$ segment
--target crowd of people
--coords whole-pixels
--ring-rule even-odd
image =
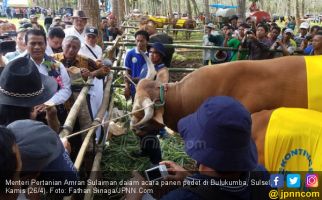
[[[266,22],[264,21],[257,24],[251,17],[248,18],[244,21],[234,15],[229,18],[229,23],[224,23],[220,29],[212,23],[207,24],[205,28],[206,32],[203,38],[203,46],[220,46],[238,49],[238,51],[228,51],[225,53],[222,51],[208,50],[204,50],[203,58],[204,64],[226,62],[240,60],[256,60],[267,59],[297,54],[312,55],[321,55],[322,30],[320,26],[317,25],[311,26],[306,20],[299,25],[297,34],[295,34],[296,23],[290,20],[283,28],[275,22]]]
[[[82,136],[78,136],[68,139],[59,139],[58,135],[70,110],[85,82],[90,77],[94,78],[87,97],[87,105],[82,106],[76,121],[73,132],[89,127],[96,115],[103,98],[103,84],[112,64],[109,60],[103,59],[103,50],[98,44],[99,31],[103,32],[103,41],[111,41],[123,33],[117,25],[115,16],[111,14],[102,20],[100,28],[87,25],[88,18],[82,10],[74,10],[73,14],[67,22],[56,16],[51,24],[45,24],[45,29],[38,21],[37,16],[32,15],[27,19],[23,19],[19,21],[20,26],[16,33],[16,51],[1,54],[0,101],[0,123],[3,134],[14,134],[10,138],[11,144],[4,146],[1,142],[1,148],[5,148],[3,152],[7,152],[12,157],[1,157],[1,165],[9,159],[8,165],[3,165],[2,171],[8,171],[5,177],[1,175],[1,185],[5,179],[15,178],[19,179],[15,171],[21,171],[19,180],[29,180],[33,178],[48,180],[66,180],[70,181],[79,180],[79,176],[72,163],[75,159],[82,143]],[[124,63],[127,69],[127,80],[125,84],[125,97],[134,99],[135,89],[132,84],[147,76],[149,63],[148,56],[157,72],[156,79],[164,83],[169,82],[169,74],[166,66],[170,65],[174,48],[165,48],[162,43],[172,43],[172,38],[165,34],[157,32],[153,20],[141,25],[141,30],[135,34],[137,47],[127,53]],[[31,131],[24,129],[22,137],[31,136],[30,131],[40,134],[33,128],[40,127],[43,131],[45,126],[49,134],[57,139],[48,140],[50,144],[55,144],[57,148],[48,144],[41,139],[36,137],[22,138],[29,143],[43,142],[44,146],[37,148],[31,145],[23,149],[18,140],[22,126],[29,126]],[[159,140],[153,136],[153,145],[149,145],[150,139],[142,138],[142,152],[132,152],[140,156],[150,156],[151,162],[156,164],[162,160],[160,146],[158,152],[154,148],[154,144]],[[49,159],[39,158],[34,154],[43,147],[43,153]],[[101,138],[102,133],[99,128],[96,132],[95,142]],[[148,40],[155,42],[152,46],[148,46]],[[1,190],[1,195],[8,196],[9,194]],[[54,176],[48,172],[60,172]],[[33,154],[28,154],[29,150],[35,150]],[[29,165],[33,165],[34,169],[30,171]],[[10,130],[11,126],[20,128]],[[19,199],[23,198],[24,194],[20,194]],[[61,196],[69,195],[68,191]],[[60,159],[61,154],[66,159]],[[160,134],[166,132],[161,129]]]

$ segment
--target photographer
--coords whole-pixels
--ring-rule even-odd
[[[306,55],[322,55],[322,31],[318,31],[313,38],[312,43],[312,48],[309,52],[305,52]]]
[[[238,26],[238,31],[236,31],[236,33],[237,39],[236,37],[232,37],[232,30],[229,26],[225,33],[224,46],[225,47],[239,48],[237,49],[241,50],[242,46],[241,47],[241,42],[245,36],[246,29],[250,27],[245,23],[243,23]],[[247,54],[246,52],[237,51],[233,51],[231,52],[230,61],[243,60],[246,58]]]
[[[281,28],[277,26],[273,26],[272,28],[271,26],[271,29],[268,35],[268,38],[272,41],[270,42],[275,43],[280,35],[281,31]]]
[[[308,35],[308,31],[310,26],[309,23],[305,22],[303,22],[300,24],[299,31],[299,35],[295,37],[295,40],[298,47],[300,47],[302,42],[306,37]]]
[[[13,60],[21,54],[25,52],[26,48],[27,48],[25,43],[24,40],[25,35],[27,31],[28,30],[24,28],[20,28],[17,32],[16,41],[16,51],[7,53],[5,56],[8,60],[9,61]]]
[[[203,46],[212,46],[215,44],[211,42],[210,42],[208,38],[209,38],[209,35],[217,33],[218,35],[218,32],[215,32],[215,25],[211,23],[210,23],[206,26],[205,27],[205,35],[203,37]],[[216,63],[214,61],[214,52],[216,52],[212,49],[206,49],[204,50],[203,51],[203,63],[204,65],[208,65],[209,64],[209,60],[212,64]]]
[[[249,59],[252,60],[257,60],[270,59],[272,56],[269,50],[272,44],[270,40],[268,39],[267,35],[268,31],[268,27],[264,24],[259,24],[258,27],[257,25],[256,34],[250,31],[247,32],[247,40],[249,51],[250,49],[249,55]]]
[[[278,38],[277,39],[273,45],[271,46],[271,50],[281,50],[284,52],[274,52],[274,57],[278,57],[292,55],[294,52],[296,48],[296,44],[294,39],[292,43],[293,31],[293,30],[288,28],[288,29],[285,30],[283,34],[282,39]]]
[[[169,175],[165,177],[165,181],[181,181],[181,187],[171,191],[161,197],[161,199],[183,200],[188,199],[243,199],[243,200],[267,198],[271,186],[251,186],[250,179],[264,180],[268,180],[269,176],[265,168],[257,164],[257,153],[256,146],[251,137],[251,125],[252,123],[250,113],[246,110],[242,104],[230,97],[221,96],[219,97],[211,97],[202,104],[195,113],[189,115],[181,119],[178,123],[178,130],[185,143],[185,150],[188,155],[198,163],[198,172],[192,174],[174,162],[168,161],[160,162],[160,164],[166,166]],[[126,199],[141,199],[144,194],[139,192],[149,187],[141,182],[145,179],[136,172],[132,181],[138,181],[143,185],[135,185],[137,192],[127,194]],[[243,181],[248,184],[235,185],[233,184],[210,184],[215,181],[219,183],[221,181]],[[197,183],[193,186],[189,186],[192,182]]]
[[[300,49],[303,50],[305,55],[308,55],[313,49],[312,40],[313,38],[321,28],[320,27],[316,25],[311,27],[310,34],[306,36],[304,40],[303,40],[301,44]]]

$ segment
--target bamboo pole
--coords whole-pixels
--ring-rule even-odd
[[[185,43],[183,44],[192,43],[198,43],[202,44],[203,41],[201,40],[188,40],[190,41],[182,40],[175,40],[172,42],[176,44],[181,43]],[[123,40],[123,42],[130,42],[131,43],[136,41],[134,40]]]
[[[195,52],[202,52],[202,50],[198,49],[192,50],[194,49],[190,50],[192,49],[188,50],[181,49],[181,50],[176,49],[175,52],[180,53],[186,53],[190,52],[188,53]]]
[[[168,28],[170,29],[160,28],[156,28],[156,30],[160,30],[165,32],[168,31],[168,32],[171,31],[178,31],[193,32],[204,32],[204,29],[174,29]],[[129,29],[139,29],[139,27],[131,26],[123,26],[120,28]]]
[[[105,58],[109,58],[107,59],[113,60],[115,49],[116,51],[117,47],[119,44],[123,36],[117,36],[117,38],[113,41],[108,43],[108,44],[105,42],[104,41],[104,46],[107,45],[113,45],[109,48],[106,48],[106,50],[104,50],[103,55],[102,57]]]
[[[182,48],[199,49],[213,49],[217,50],[234,51],[238,51],[238,49],[236,48],[227,47],[217,46],[210,46],[194,45],[176,44],[162,44],[166,47]],[[133,42],[121,42],[118,44],[125,46],[135,46],[137,45]],[[111,44],[111,42],[105,42],[107,45]],[[152,45],[152,43],[149,43],[149,45]],[[244,51],[248,51],[248,49],[246,50],[242,50]]]
[[[106,139],[108,136],[108,125],[110,124],[106,124],[104,127],[106,131],[103,137],[103,138],[102,142],[98,145],[97,152],[95,156],[93,164],[89,178],[91,180],[96,180],[97,178],[97,173],[100,169],[100,165],[103,153],[105,143]],[[93,199],[94,195],[92,191],[94,186],[90,184],[89,186],[88,184],[86,190],[91,192],[85,194],[84,199],[85,200],[89,200]],[[109,113],[108,120],[111,120],[114,102],[112,98],[109,105]]]
[[[209,49],[219,50],[228,51],[235,51],[246,52],[250,50],[246,49],[242,49],[240,50],[237,48],[226,47],[218,46],[211,46],[193,45],[175,44],[162,44],[166,47],[182,48],[197,49],[204,49],[202,50]],[[120,45],[127,46],[136,46],[135,43],[125,42],[120,42]],[[282,50],[269,50],[267,51],[274,52],[282,52]],[[300,50],[297,50],[294,52],[300,54],[304,52]],[[111,42],[105,42],[108,44]],[[149,43],[149,45],[152,45],[152,43]]]
[[[196,70],[196,68],[168,68],[169,72],[192,72]],[[124,67],[113,67],[110,69],[118,71],[123,71],[127,69]]]
[[[86,97],[89,90],[89,88],[93,80],[92,78],[89,78],[86,83],[86,84],[82,89],[72,107],[67,117],[63,126],[63,130],[60,133],[60,137],[64,137],[72,133],[74,125],[80,109],[80,108],[85,100],[86,102]]]
[[[109,100],[111,88],[113,78],[113,74],[110,73],[109,77],[108,75],[108,80],[105,87],[103,101],[95,118],[92,124],[92,126],[94,126],[102,123],[103,118],[107,109],[107,107],[109,104],[110,98]],[[95,133],[96,129],[97,128],[92,128],[87,134],[83,142],[76,159],[74,164],[75,168],[79,171],[81,165],[88,145],[92,137],[93,133]]]
[[[122,57],[124,49],[122,45],[119,49],[119,54],[118,54],[116,59],[113,63],[112,68],[119,66],[121,61],[122,61]]]

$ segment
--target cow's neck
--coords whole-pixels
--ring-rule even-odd
[[[167,84],[167,86],[165,94],[165,107],[163,116],[164,122],[167,126],[173,130],[177,131],[177,126],[176,128],[177,123],[182,116],[179,114],[184,112],[184,110],[182,106],[182,102],[181,93],[178,86],[177,82],[175,83],[171,83]]]

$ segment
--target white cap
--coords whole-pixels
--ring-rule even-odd
[[[291,33],[293,36],[294,33],[292,29],[288,28],[283,32],[286,33]]]
[[[308,22],[303,22],[301,23],[299,28],[301,29],[301,28],[305,29],[309,29],[310,26]]]
[[[212,23],[208,23],[206,27],[208,27],[214,29],[215,29],[215,25]]]

